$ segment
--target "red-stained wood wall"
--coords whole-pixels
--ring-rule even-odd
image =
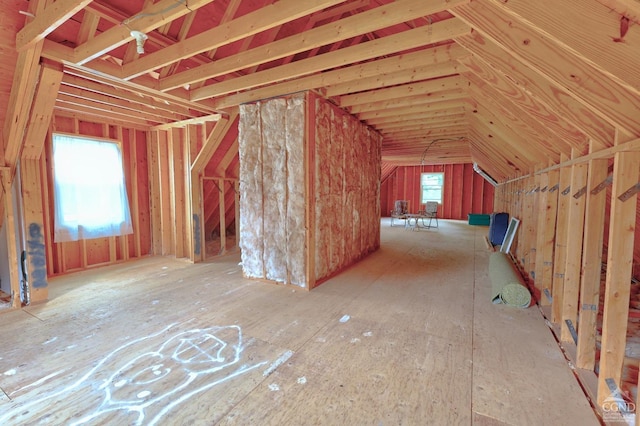
[[[420,210],[420,173],[439,172],[444,172],[444,190],[443,203],[439,206],[438,217],[448,219],[455,219],[468,220],[468,213],[481,214],[493,213],[494,187],[481,176],[474,171],[472,164],[449,164],[446,165],[404,166],[398,167],[384,178],[381,184],[381,212],[383,217],[388,217],[394,205],[394,200],[409,200],[409,211],[414,213]]]
[[[47,249],[47,272],[49,276],[111,264],[151,254],[151,247],[147,153],[147,135],[145,131],[125,128],[119,125],[104,123],[56,114],[51,125],[51,131],[117,140],[121,142],[126,185],[133,225],[133,233],[123,237],[100,238],[70,242],[58,243],[53,242],[54,203],[52,151],[51,132],[49,132],[41,161],[44,161],[42,172],[44,210],[45,238]]]

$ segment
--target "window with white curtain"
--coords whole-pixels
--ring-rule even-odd
[[[54,194],[55,212],[55,227],[54,242],[61,242],[129,234],[133,232],[126,190],[121,149],[120,144],[114,141],[92,139],[60,134],[53,134],[53,145]]]

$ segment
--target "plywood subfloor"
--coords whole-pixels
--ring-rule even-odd
[[[463,222],[440,221],[440,228],[414,232],[398,227],[390,228],[383,219],[381,249],[311,292],[242,278],[238,253],[219,257],[208,263],[195,265],[159,256],[51,280],[50,302],[0,316],[1,353],[0,362],[0,424],[221,424],[426,425],[474,424],[483,425],[564,424],[599,424],[537,308],[517,310],[489,304],[488,257],[483,238],[487,228],[470,226]]]

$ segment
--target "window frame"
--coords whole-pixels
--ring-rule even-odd
[[[56,131],[51,133],[51,154],[53,193],[54,221],[54,242],[58,243],[62,242],[77,241],[89,239],[128,235],[133,233],[133,224],[131,216],[130,202],[128,193],[124,146],[123,141],[109,138]],[[119,164],[121,175],[117,177],[118,183],[118,189],[121,193],[121,201],[118,205],[122,210],[119,222],[104,223],[97,227],[83,223],[79,220],[71,223],[63,220],[63,209],[60,205],[58,187],[59,181],[56,177],[56,161],[55,148],[57,136],[86,141],[93,143],[110,143],[116,147],[119,158]],[[110,231],[97,231],[97,229],[110,229]]]
[[[430,201],[434,201],[441,205],[444,200],[445,176],[445,172],[421,172],[420,177],[420,203],[425,204]],[[434,199],[430,198],[426,199],[424,198],[425,192],[425,187],[436,187],[436,185],[423,185],[424,175],[440,175],[441,177],[442,184],[437,186],[440,192],[440,199]]]

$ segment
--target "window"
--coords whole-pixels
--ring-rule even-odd
[[[54,241],[59,242],[131,234],[132,230],[131,220],[125,185],[121,149],[119,144],[113,141],[97,140],[65,135],[53,134],[53,147],[55,219],[55,228]]]
[[[441,204],[443,200],[443,195],[444,173],[441,172],[437,173],[421,173],[421,203],[423,204],[429,201],[434,201]]]

